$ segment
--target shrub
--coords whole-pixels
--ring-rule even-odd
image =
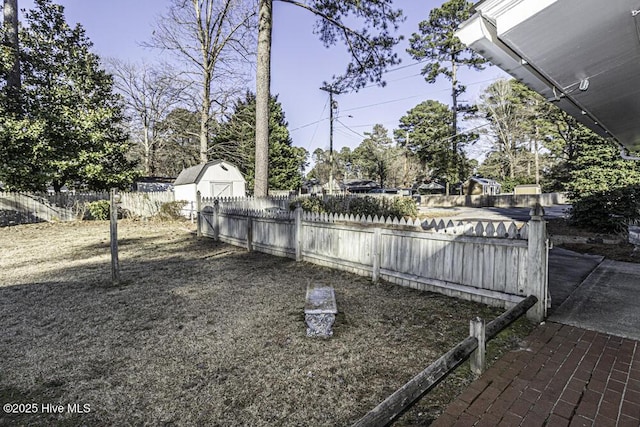
[[[106,220],[110,218],[110,202],[107,200],[101,200],[88,203],[87,207],[90,215],[90,219],[99,220]]]
[[[501,187],[501,193],[512,193],[517,185],[535,184],[535,181],[533,181],[529,178],[525,177],[518,177],[514,178],[506,177],[500,181]]]
[[[156,218],[162,221],[173,221],[178,220],[185,219],[181,211],[184,206],[187,202],[185,201],[175,201],[171,202],[162,203],[156,216]]]
[[[393,215],[398,216],[409,216],[413,218],[418,217],[418,210],[416,202],[413,198],[409,197],[398,197],[393,199],[392,208]]]
[[[394,217],[417,217],[417,208],[414,200],[407,197],[396,197],[392,198],[386,197],[362,196],[328,196],[326,197],[308,197],[295,199],[290,205],[290,209],[295,209],[296,204],[299,203],[304,211],[318,213],[350,214],[363,216]]]
[[[299,203],[304,211],[316,213],[320,213],[325,212],[323,205],[323,199],[316,197],[307,197],[303,198],[298,198],[293,201],[290,205],[290,209],[293,210],[296,208],[297,203]]]
[[[594,193],[584,197],[574,196],[570,213],[570,219],[573,224],[597,232],[626,232],[629,221],[636,221],[640,219],[640,186],[630,186],[628,187],[620,188]]]

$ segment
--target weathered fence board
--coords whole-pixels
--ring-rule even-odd
[[[405,286],[432,291],[497,306],[508,307],[518,302],[537,285],[529,285],[531,271],[528,241],[521,238],[525,233],[518,229],[514,223],[479,222],[454,225],[443,221],[430,221],[428,230],[423,230],[418,222],[393,219],[321,214],[259,211],[228,207],[215,214],[215,209],[207,208],[201,214],[207,230],[205,234],[211,237],[217,235],[225,242],[281,256],[285,256],[363,275],[370,275],[375,281],[379,278]],[[546,239],[546,235],[535,236],[540,239]],[[217,230],[209,230],[217,224]]]
[[[70,221],[83,218],[86,213],[88,203],[101,200],[109,200],[109,192],[32,193],[0,192],[0,226],[51,221]],[[158,213],[162,204],[175,201],[173,192],[121,192],[120,207],[133,215],[143,217],[150,217]]]
[[[507,247],[495,246],[494,249],[494,263],[493,268],[494,272],[493,279],[494,290],[500,292],[504,292],[506,288],[506,267],[505,269]]]

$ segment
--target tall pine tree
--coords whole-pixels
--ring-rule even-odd
[[[325,85],[335,92],[360,89],[370,82],[382,83],[382,76],[388,67],[400,62],[393,49],[402,37],[395,38],[391,33],[396,30],[403,19],[401,10],[393,9],[393,0],[312,0],[305,2],[293,0],[278,0],[306,9],[318,18],[316,30],[325,46],[330,47],[342,40],[347,48],[351,59],[343,76],[334,76],[331,83]],[[256,158],[256,196],[263,197],[267,195],[269,169],[269,133],[268,124],[271,71],[270,64],[273,21],[272,13],[274,0],[259,0],[258,35],[256,79]],[[355,28],[358,23],[362,28]]]
[[[470,11],[472,3],[465,0],[450,0],[443,3],[441,7],[432,9],[427,20],[423,21],[419,24],[419,32],[412,35],[408,52],[416,59],[425,62],[422,73],[428,83],[434,83],[439,76],[443,76],[451,82],[451,89],[453,120],[451,131],[450,148],[453,155],[446,160],[451,164],[447,168],[452,168],[456,173],[457,179],[464,180],[466,177],[464,173],[463,159],[460,155],[461,147],[465,141],[458,137],[459,119],[459,112],[470,108],[459,105],[459,97],[467,89],[459,80],[458,72],[461,66],[477,70],[481,70],[486,61],[461,43],[455,33],[459,25],[470,17]]]

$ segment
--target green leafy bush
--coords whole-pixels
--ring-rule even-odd
[[[415,219],[418,215],[418,210],[416,202],[413,198],[409,197],[398,197],[393,199],[392,205],[391,207],[392,211],[396,213],[396,216],[409,216]]]
[[[110,202],[107,200],[101,200],[88,203],[87,207],[90,215],[90,219],[99,220],[106,220],[110,218]]]
[[[318,213],[350,214],[357,215],[385,217],[417,217],[417,206],[413,199],[406,197],[396,197],[392,198],[386,197],[362,196],[329,196],[325,197],[308,197],[295,199],[289,207],[293,210],[298,202],[304,211]]]
[[[326,212],[324,209],[324,204],[322,198],[316,197],[305,197],[303,198],[298,198],[293,201],[290,205],[290,209],[293,210],[296,208],[297,203],[301,203],[300,204],[303,210],[307,212],[320,213]]]

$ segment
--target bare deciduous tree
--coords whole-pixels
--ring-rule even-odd
[[[485,114],[489,122],[489,131],[493,137],[493,151],[499,154],[500,159],[504,166],[504,176],[515,180],[518,167],[522,159],[523,148],[527,140],[529,114],[518,99],[519,94],[515,90],[511,80],[498,80],[489,86],[481,96],[480,111]]]
[[[159,124],[165,120],[171,111],[184,104],[184,95],[189,86],[189,82],[180,79],[178,73],[166,65],[157,65],[153,67],[145,63],[135,64],[114,59],[109,61],[116,89],[123,95],[131,125],[130,135],[139,146],[145,174],[150,177],[156,174],[158,165],[157,153],[166,146],[167,141]]]
[[[208,159],[208,145],[214,105],[222,106],[218,100],[223,99],[222,92],[231,91],[238,91],[237,82],[246,79],[255,50],[256,0],[172,0],[168,12],[158,20],[149,46],[173,52],[185,63],[189,65],[189,72],[199,83],[200,139],[200,160],[205,163]]]

